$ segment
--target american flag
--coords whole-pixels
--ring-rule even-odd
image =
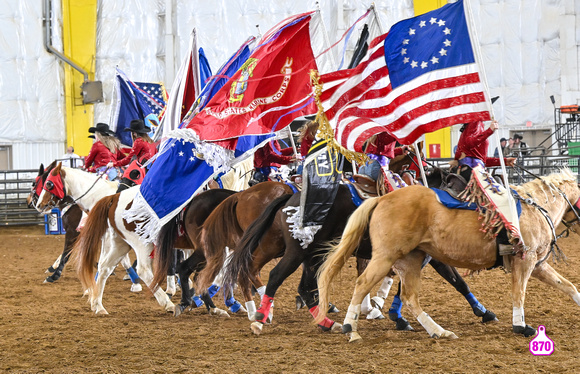
[[[364,142],[374,135],[385,131],[394,136],[403,144],[410,144],[424,134],[459,123],[490,119],[489,104],[486,100],[485,89],[474,54],[462,0],[436,10],[395,24],[388,33],[373,40],[364,59],[356,68],[322,75],[319,80],[324,84],[321,99],[325,113],[335,131],[335,138],[342,147],[361,153]]]
[[[160,118],[165,108],[167,99],[167,93],[163,84],[161,83],[138,82],[134,82],[138,88],[144,95],[147,101],[147,103],[155,115]]]

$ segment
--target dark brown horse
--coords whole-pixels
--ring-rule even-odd
[[[185,231],[192,242],[196,242],[196,250],[192,256],[196,256],[187,265],[187,273],[180,275],[183,290],[185,281],[192,272],[204,268],[197,279],[197,290],[206,290],[212,283],[224,264],[225,256],[225,248],[235,249],[237,243],[242,236],[244,231],[262,212],[272,201],[281,196],[293,193],[292,188],[283,183],[275,182],[263,182],[243,191],[230,196],[217,206],[205,220],[201,228],[197,223],[185,227]],[[160,245],[156,254],[156,267],[154,281],[156,283],[162,280],[167,269],[173,261],[174,252],[170,245],[163,245],[167,240],[171,241],[167,235],[173,231],[169,229],[161,232],[157,241]],[[249,283],[241,284],[247,306],[253,303]],[[251,281],[257,289],[264,288],[257,272],[252,272]],[[186,307],[191,301],[182,299],[182,304],[179,309]],[[256,310],[250,307],[248,313],[252,313]]]

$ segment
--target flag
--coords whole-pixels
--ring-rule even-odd
[[[436,10],[395,24],[388,33],[373,40],[365,58],[357,68],[322,75],[323,91],[320,97],[326,116],[334,129],[335,139],[343,148],[361,153],[364,142],[377,133],[388,132],[404,144],[411,144],[423,134],[459,123],[490,119],[489,104],[486,98],[486,91],[475,56],[462,0]]]
[[[316,112],[309,72],[317,67],[310,41],[310,27],[311,12],[288,18],[276,27],[264,35],[260,44],[227,84],[223,86],[200,112],[187,123],[187,128],[191,129],[204,141],[216,141],[234,139],[242,135],[255,135],[266,134],[283,129],[295,118]],[[219,143],[231,150],[235,149],[235,141]]]
[[[157,115],[155,114],[156,106],[161,103],[150,104],[152,97],[133,82],[119,69],[117,69],[116,78],[116,104],[112,112],[112,117],[110,121],[111,127],[123,144],[131,146],[133,143],[130,132],[123,130],[130,127],[130,122],[135,119],[141,119],[147,124],[158,123]]]
[[[161,83],[137,82],[133,82],[145,97],[147,103],[151,110],[159,119],[162,118],[166,103],[167,99],[167,93],[163,84]]]
[[[168,136],[171,131],[179,127],[183,119],[190,109],[200,93],[200,73],[199,68],[200,66],[197,45],[197,37],[196,30],[193,28],[190,38],[190,42],[188,51],[173,82],[167,104],[166,112],[159,127],[160,130],[155,134],[155,140],[159,140]]]
[[[209,79],[212,75],[211,68],[208,60],[204,52],[203,48],[199,47],[199,58],[200,80],[200,85],[202,89],[202,91],[204,87],[207,83]]]

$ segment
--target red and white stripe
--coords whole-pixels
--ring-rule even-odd
[[[364,142],[374,135],[383,132],[387,132],[394,136],[403,144],[410,144],[422,135],[451,125],[479,120],[490,120],[488,105],[485,100],[484,87],[480,79],[478,66],[474,63],[451,68],[432,71],[422,75],[392,90],[384,55],[384,46],[385,34],[372,41],[365,58],[356,68],[322,75],[320,79],[323,84],[321,99],[324,110],[335,131],[335,138],[343,147],[361,153]]]

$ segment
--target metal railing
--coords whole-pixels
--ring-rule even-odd
[[[44,223],[44,216],[40,214],[35,210],[27,206],[26,199],[30,193],[32,184],[37,175],[38,170],[0,170],[0,225],[4,226],[9,225],[35,225]]]

